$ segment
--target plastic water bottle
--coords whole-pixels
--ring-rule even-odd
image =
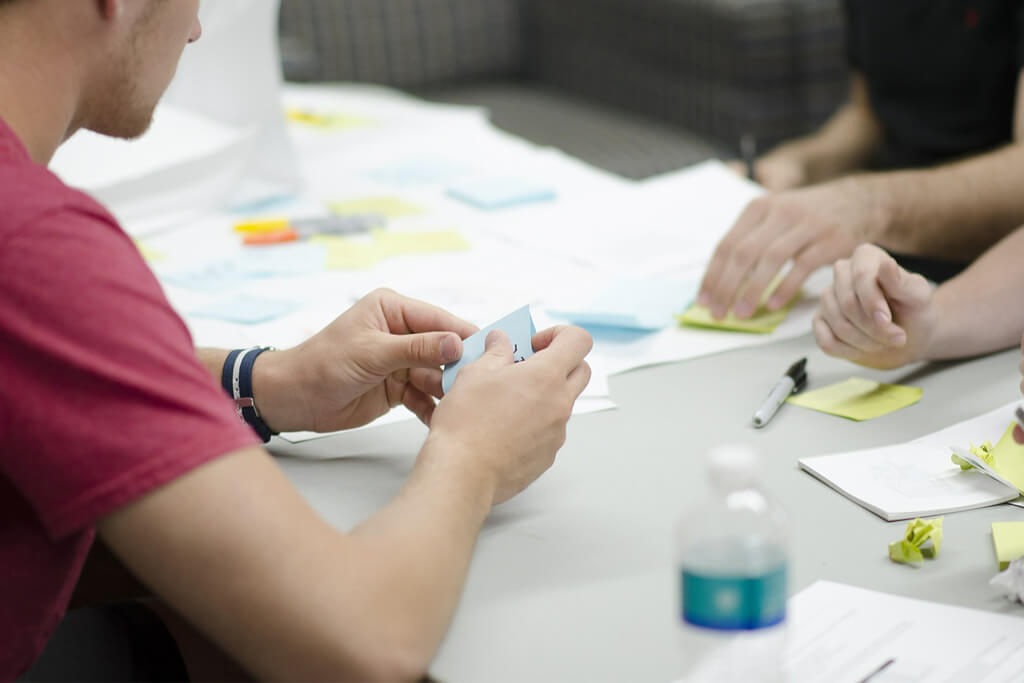
[[[774,682],[783,680],[787,578],[787,536],[785,515],[780,505],[761,489],[761,468],[758,454],[747,447],[727,446],[715,449],[709,455],[708,472],[711,485],[711,498],[688,512],[677,526],[677,564],[679,571],[680,608],[679,617],[683,681],[746,682]]]

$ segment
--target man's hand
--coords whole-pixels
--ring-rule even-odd
[[[768,310],[778,310],[791,300],[808,276],[818,268],[850,255],[858,244],[869,241],[877,231],[880,219],[869,197],[853,178],[826,184],[764,196],[752,201],[716,249],[702,283],[698,303],[710,307],[713,317],[721,319],[733,308],[738,318],[749,318],[757,309],[767,288],[788,261],[792,261],[792,268],[776,289],[767,303]]]
[[[491,332],[486,339],[485,353],[475,362],[462,369],[450,391],[438,405],[431,424],[431,433],[423,452],[431,457],[449,457],[453,454],[481,470],[494,487],[493,503],[497,504],[514,496],[542,474],[552,463],[556,453],[564,443],[566,426],[575,401],[590,381],[591,370],[584,358],[593,346],[589,334],[577,327],[560,326],[537,333],[532,340],[536,354],[521,363],[514,363],[511,343],[502,331]]]
[[[850,259],[835,263],[833,285],[822,294],[820,306],[813,323],[814,334],[819,345],[827,354],[847,359],[865,366],[882,369],[895,368],[927,357],[938,318],[933,287],[920,275],[908,273],[880,248],[870,245],[861,245]]]
[[[754,161],[754,180],[768,190],[774,192],[778,192],[800,188],[809,184],[809,176],[806,164],[794,155],[770,153]],[[733,172],[745,178],[748,176],[748,170],[744,161],[734,160],[726,164]]]
[[[475,326],[433,306],[381,289],[366,296],[319,333],[294,349],[260,355],[254,367],[254,399],[267,424],[276,431],[307,430],[329,432],[367,424],[402,403],[428,425],[435,406],[432,396],[440,397],[441,366],[458,360],[462,353],[462,340],[478,330]]]

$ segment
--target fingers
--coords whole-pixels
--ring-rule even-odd
[[[402,397],[402,404],[415,415],[421,422],[429,427],[436,405],[433,399],[412,385],[407,385]]]
[[[485,340],[485,348],[484,352],[480,357],[477,362],[491,365],[505,365],[512,364],[514,360],[513,355],[513,348],[510,340],[507,334],[501,330],[492,330],[487,336]]]
[[[533,343],[539,357],[561,369],[566,376],[575,368],[580,365],[593,346],[593,341],[589,333],[581,328],[573,326],[557,326],[534,335]]]
[[[847,360],[855,361],[861,356],[860,352],[837,338],[833,333],[830,327],[819,314],[813,320],[812,327],[816,341],[823,352],[831,356]]]
[[[1020,444],[1024,444],[1024,429],[1022,429],[1020,425],[1015,425],[1013,432],[1013,437],[1016,443]]]
[[[873,339],[865,333],[851,321],[850,317],[842,307],[837,297],[836,288],[832,287],[822,293],[817,319],[827,326],[829,331],[835,340],[853,349],[859,353],[874,353],[880,351],[884,348],[883,344]],[[848,355],[843,355],[844,359],[853,357]],[[827,336],[822,337],[828,341]]]
[[[431,368],[415,368],[408,371],[408,383],[425,394],[439,399],[443,397],[442,380],[442,373],[439,369]]]
[[[923,307],[931,298],[933,291],[931,286],[924,277],[918,274],[911,274],[903,269],[890,257],[886,255],[879,265],[878,276],[879,284],[889,299],[910,308],[916,308]]]
[[[876,264],[870,260],[856,258],[852,260],[839,260],[833,268],[834,276],[832,288],[833,296],[842,316],[853,326],[866,337],[871,340],[870,344],[853,344],[866,351],[875,351],[890,345],[902,346],[906,341],[906,336],[903,330],[893,322],[889,305],[878,284]]]
[[[582,362],[570,372],[567,378],[567,383],[570,395],[575,402],[586,388],[591,378],[592,371],[588,363]]]
[[[382,336],[380,343],[383,356],[381,360],[384,370],[391,372],[406,368],[436,368],[458,360],[462,354],[462,341],[457,334],[450,332],[431,332],[418,334],[402,334]]]
[[[741,262],[749,257],[750,261],[744,269],[744,273],[753,261],[751,256],[741,252],[737,255],[740,246],[744,241],[761,223],[768,211],[768,203],[763,199],[756,199],[749,204],[729,232],[716,248],[701,284],[698,300],[699,305],[711,307],[714,312],[716,306],[721,307],[726,300],[730,307],[735,293],[735,287],[731,291],[723,281],[732,269],[734,259],[739,258]]]
[[[390,332],[394,334],[404,334],[430,332],[453,332],[462,339],[467,338],[479,330],[476,326],[438,307],[399,294],[387,289],[378,289],[367,298],[375,298],[384,314]]]
[[[787,285],[787,290],[792,289],[792,293],[786,296],[786,291],[780,291],[778,286],[774,292],[766,291],[788,261],[806,247],[813,235],[810,231],[797,229],[788,231],[769,242],[760,242],[769,246],[760,250],[761,255],[749,277],[741,295],[735,306],[735,315],[742,319],[748,318],[756,312],[765,294],[772,294],[769,309],[776,310],[783,307],[796,293],[806,277],[797,279],[798,273],[790,273],[790,281]]]

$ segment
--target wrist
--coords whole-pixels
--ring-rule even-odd
[[[486,458],[481,457],[481,453],[467,445],[464,440],[432,430],[418,455],[414,471],[422,477],[439,477],[447,489],[461,491],[464,498],[473,509],[479,509],[485,517],[496,499],[498,485],[498,476]]]
[[[894,209],[884,184],[879,182],[879,178],[871,174],[851,175],[835,181],[850,202],[860,206],[862,219],[859,228],[860,234],[856,235],[859,243],[871,243],[888,245],[892,232]]]
[[[305,419],[305,402],[303,398],[302,383],[294,359],[294,349],[263,353],[257,358],[252,371],[253,398],[261,417],[270,429],[274,432],[303,430],[309,427],[309,420]]]

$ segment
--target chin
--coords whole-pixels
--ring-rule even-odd
[[[154,108],[150,108],[145,112],[134,113],[125,111],[119,112],[119,116],[112,116],[90,124],[87,128],[98,134],[121,139],[130,140],[138,138],[145,134],[152,125]]]

